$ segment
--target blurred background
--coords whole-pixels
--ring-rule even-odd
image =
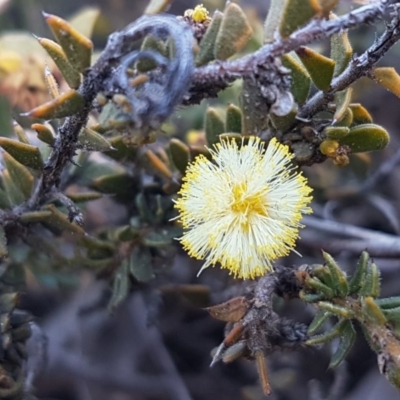
[[[28,286],[21,297],[21,307],[32,313],[38,326],[30,343],[30,371],[36,371],[29,378],[39,399],[86,400],[263,400],[255,365],[243,359],[227,365],[221,363],[209,369],[211,351],[222,341],[224,324],[211,318],[201,307],[224,300],[225,290],[234,283],[224,270],[211,269],[196,277],[200,263],[190,260],[178,247],[171,269],[148,285],[137,284],[128,299],[111,314],[107,310],[111,286],[90,272],[75,266],[73,279],[62,285],[41,281],[27,275]],[[371,154],[353,155],[349,167],[339,169],[330,161],[304,169],[314,190],[314,214],[301,234],[298,249],[303,258],[293,255],[279,262],[285,265],[321,262],[321,248],[331,252],[347,272],[352,273],[359,254],[344,245],[350,238],[332,228],[331,221],[366,229],[365,234],[373,230],[398,237],[400,230],[400,196],[399,151],[400,100],[366,78],[355,84],[355,102],[361,102],[370,112],[375,122],[390,131],[391,141],[386,150]],[[0,91],[7,96],[17,109],[26,111],[48,99],[42,76],[43,51],[32,36],[52,37],[41,14],[42,10],[69,20],[90,6],[101,10],[92,35],[96,51],[100,52],[106,42],[108,34],[123,27],[140,16],[148,3],[143,0],[74,0],[64,1],[42,0],[0,0]],[[345,363],[334,371],[327,370],[332,347],[302,349],[273,355],[267,359],[273,391],[270,399],[343,399],[354,400],[397,399],[399,395],[379,373],[375,356],[359,331],[357,343]],[[178,110],[173,120],[174,134],[183,139],[190,129],[201,130],[206,104],[226,106],[228,102],[238,104],[237,90],[229,89],[216,100],[203,101],[200,105]],[[100,225],[114,224],[124,212],[109,198],[95,202],[85,210],[85,226],[94,229]],[[389,257],[383,252],[374,259],[382,271],[382,296],[400,295],[400,257]],[[286,302],[278,301],[277,306],[278,313],[308,324],[313,317],[313,309],[297,301]],[[377,26],[366,26],[349,34],[356,54],[364,51],[384,28],[382,24]],[[241,4],[257,28],[265,18],[269,1],[241,0]],[[12,75],[13,69],[1,61],[15,51],[24,58],[25,67],[20,75]],[[400,67],[400,47],[396,45],[379,65]],[[187,0],[174,0],[169,11],[177,16],[198,3]],[[224,1],[202,1],[210,11],[224,8]],[[355,6],[351,1],[342,1],[339,13]],[[322,228],[312,225],[315,217],[323,218],[326,223]],[[175,290],[175,285],[195,285],[187,290]],[[328,45],[324,42],[315,44],[320,49]]]

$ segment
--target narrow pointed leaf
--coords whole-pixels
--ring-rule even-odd
[[[367,268],[366,274],[364,276],[359,293],[362,296],[370,296],[374,298],[378,297],[380,293],[380,271],[375,263],[368,263]]]
[[[332,314],[326,311],[318,311],[314,317],[314,318],[309,326],[308,331],[308,335],[312,335],[320,329],[324,324],[332,315]]]
[[[22,126],[15,121],[13,123],[13,128],[14,132],[18,139],[21,143],[30,144],[30,143],[27,136],[25,130],[21,127]]]
[[[331,272],[332,277],[336,292],[341,298],[347,295],[349,290],[346,275],[339,266],[331,255],[323,251],[323,257],[325,260],[327,266]]]
[[[5,191],[8,198],[8,201],[11,206],[15,206],[19,205],[25,201],[25,197],[23,193],[20,188],[17,187],[10,176],[8,170],[4,170],[2,173],[2,180]]]
[[[77,89],[81,82],[81,76],[79,72],[71,66],[63,50],[60,45],[53,41],[49,39],[45,38],[38,38],[38,41],[42,47],[46,50],[57,66],[64,78],[68,85],[73,89]]]
[[[51,215],[44,218],[44,222],[50,226],[60,231],[64,231],[69,232],[74,234],[85,235],[85,232],[82,227],[74,223],[69,220],[68,216],[56,208],[53,204],[49,204],[42,208],[45,211],[50,211]]]
[[[253,31],[246,16],[241,8],[236,4],[232,2],[228,2],[224,10],[222,22],[215,42],[214,51],[215,58],[221,60],[225,60],[236,53],[243,49],[252,35]]]
[[[353,275],[349,281],[349,294],[353,294],[358,293],[362,286],[366,276],[370,259],[369,254],[365,251],[363,251],[360,257],[355,271]]]
[[[74,28],[66,21],[54,15],[43,13],[46,21],[63,50],[72,66],[79,72],[83,72],[91,65],[91,57],[93,46],[92,41],[83,35]]]
[[[305,282],[306,286],[314,290],[315,292],[323,294],[324,298],[325,299],[329,299],[333,297],[334,295],[334,291],[323,283],[317,278],[307,278]]]
[[[6,257],[8,253],[7,246],[7,240],[3,226],[0,225],[0,258],[2,258]]]
[[[47,126],[43,124],[36,123],[31,125],[31,128],[35,130],[39,139],[40,140],[45,143],[51,146],[53,146],[55,141],[55,136],[51,126]]]
[[[0,146],[19,162],[26,167],[31,168],[37,170],[41,170],[44,165],[41,154],[38,148],[34,146],[22,143],[8,138],[0,137]]]
[[[349,353],[353,346],[356,338],[356,334],[355,330],[351,321],[346,320],[343,325],[339,344],[335,352],[332,356],[330,361],[329,368],[334,368],[338,366],[346,357]]]
[[[308,345],[316,345],[328,342],[340,336],[345,328],[347,324],[347,320],[340,320],[334,327],[333,329],[323,334],[314,336],[307,340],[306,343]]]
[[[335,61],[334,76],[340,75],[346,68],[351,60],[353,53],[352,47],[348,38],[347,31],[341,31],[340,33],[334,34],[331,38],[331,52],[330,57]]]
[[[173,163],[178,170],[184,175],[188,164],[189,163],[190,153],[188,146],[184,143],[178,139],[172,138],[169,143],[169,150],[171,157]]]
[[[69,198],[75,203],[81,203],[94,200],[97,200],[103,197],[101,193],[95,192],[82,192],[78,193],[71,193],[67,194],[68,198]]]
[[[19,218],[21,222],[25,223],[40,222],[44,222],[49,219],[48,218],[52,216],[52,212],[50,211],[35,211],[31,212],[27,212],[23,214]]]
[[[375,302],[379,305],[382,310],[394,308],[399,308],[400,306],[400,296],[394,296],[396,297],[392,297],[380,299],[376,299]]]
[[[78,137],[78,142],[82,150],[87,151],[98,151],[102,152],[111,150],[112,148],[111,144],[102,136],[88,127],[83,128]]]
[[[118,306],[127,298],[129,291],[130,286],[129,269],[128,261],[124,260],[118,271],[115,276],[113,284],[112,295],[109,305],[109,310],[112,311]]]
[[[48,102],[35,108],[25,115],[35,118],[48,119],[63,118],[75,114],[84,108],[85,102],[84,98],[75,90],[71,90]]]
[[[352,92],[353,92],[352,88],[348,88],[348,89],[336,93],[335,96],[335,100],[336,110],[334,114],[333,119],[334,123],[341,121],[344,117],[350,103],[352,96]]]
[[[223,13],[217,10],[214,14],[205,34],[202,39],[199,46],[199,51],[195,59],[196,66],[200,66],[214,60],[215,58],[214,48],[216,40],[223,18]]]
[[[287,68],[291,70],[292,80],[291,87],[291,91],[293,95],[296,102],[300,105],[304,104],[308,97],[310,91],[311,83],[311,79],[309,74],[303,65],[292,56],[287,54],[282,57],[282,64]]]
[[[211,146],[219,142],[219,135],[226,132],[225,125],[223,120],[215,109],[211,107],[209,107],[206,112],[205,121],[205,132],[208,146]]]
[[[242,114],[241,109],[233,104],[229,104],[227,108],[226,117],[226,132],[233,133],[241,133],[242,131]]]
[[[264,26],[264,43],[270,43],[275,40],[275,36],[279,28],[285,6],[285,0],[271,0]]]
[[[353,318],[354,316],[354,311],[349,308],[333,304],[329,302],[325,301],[321,301],[319,302],[318,303],[318,308],[329,312],[339,317],[346,318]]]
[[[303,64],[307,70],[315,86],[320,90],[324,91],[328,91],[332,80],[335,66],[335,61],[322,55],[315,51],[307,47],[301,46],[296,52]]]
[[[115,173],[117,174],[112,174],[100,177],[101,178],[94,179],[92,183],[92,187],[102,193],[115,194],[122,194],[132,189],[134,184],[131,176],[125,173]]]

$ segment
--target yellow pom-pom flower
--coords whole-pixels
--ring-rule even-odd
[[[294,249],[302,216],[312,212],[308,205],[312,198],[310,194],[312,190],[301,173],[297,172],[291,162],[293,156],[287,147],[272,139],[266,149],[258,137],[250,137],[247,144],[243,143],[240,147],[234,140],[229,141],[225,140],[215,146],[210,152],[214,162],[201,155],[188,167],[175,207],[179,212],[179,218],[185,230],[183,236],[179,239],[189,256],[206,261],[201,270],[219,263],[222,268],[226,268],[236,277],[245,279],[259,277],[272,270],[272,261],[287,254]]]

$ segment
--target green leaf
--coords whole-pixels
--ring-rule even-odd
[[[24,196],[24,200],[28,199],[32,192],[34,179],[32,175],[27,168],[17,161],[9,154],[6,151],[3,155],[3,159],[7,168],[7,170],[10,175],[10,177],[16,187],[21,191]]]
[[[335,61],[322,55],[315,51],[307,47],[301,46],[296,52],[303,64],[307,70],[314,84],[319,90],[326,91],[330,90],[330,85],[332,80],[335,66]]]
[[[394,308],[400,308],[400,296],[394,296],[396,297],[392,297],[380,299],[376,299],[375,301],[380,307],[383,310]]]
[[[84,108],[85,104],[85,100],[77,91],[72,89],[56,98],[39,106],[24,114],[26,116],[35,118],[39,118],[48,120],[51,119],[62,118],[73,115],[80,111]]]
[[[190,154],[189,147],[184,143],[178,139],[172,138],[169,142],[169,150],[171,157],[173,163],[176,168],[184,175],[186,171],[186,168],[189,162]]]
[[[343,119],[351,101],[353,89],[351,88],[346,89],[346,90],[335,93],[335,98],[336,110],[333,117],[333,124],[335,124]],[[350,125],[352,121],[348,124],[349,125]]]
[[[97,200],[103,197],[100,193],[92,191],[93,192],[90,192],[68,193],[67,196],[75,203],[81,203],[94,200]]]
[[[144,40],[141,47],[141,50],[152,50],[165,56],[167,55],[168,51],[165,44],[162,40],[158,39],[151,35],[148,35]],[[152,59],[141,59],[136,63],[136,67],[139,72],[146,72],[152,70],[157,67],[157,63]]]
[[[154,278],[153,268],[152,263],[152,258],[150,252],[144,248],[136,247],[131,253],[129,260],[129,268],[130,272],[134,278],[140,282],[147,282]]]
[[[278,116],[272,113],[270,113],[270,118],[273,125],[278,131],[283,133],[288,131],[293,125],[295,121],[298,109],[297,107],[294,107],[291,112],[284,116]]]
[[[2,173],[2,180],[4,188],[8,198],[9,204],[12,206],[16,206],[24,202],[25,198],[23,193],[20,188],[18,188],[15,184],[8,171],[9,170],[4,170]]]
[[[361,284],[361,287],[358,293],[362,296],[370,296],[374,298],[378,297],[380,293],[380,271],[375,263],[367,263],[367,270],[363,280]]]
[[[348,321],[344,319],[345,320],[340,320],[334,327],[333,329],[323,334],[314,336],[307,340],[306,343],[308,345],[317,345],[331,341],[336,338],[340,336],[345,328],[348,322]]]
[[[243,49],[252,35],[253,31],[246,16],[241,8],[236,4],[232,2],[228,2],[224,10],[223,17],[219,31],[215,41],[214,51],[215,59],[221,60],[225,60]]]
[[[271,0],[264,26],[264,43],[272,43],[275,39],[276,33],[278,30],[284,9],[285,5],[285,0]]]
[[[306,279],[305,284],[310,288],[319,293],[323,294],[325,300],[326,299],[330,299],[334,297],[334,291],[323,283],[317,278],[310,278]]]
[[[53,41],[49,39],[45,38],[37,38],[40,44],[47,52],[53,60],[67,83],[72,89],[77,89],[81,82],[81,76],[79,72],[73,68],[73,67],[69,62],[63,50],[60,45]]]
[[[95,131],[89,128],[85,127],[79,134],[78,138],[78,142],[82,150],[87,151],[98,151],[103,152],[112,150],[111,144],[102,136]]]
[[[332,35],[331,40],[331,52],[330,57],[335,61],[334,76],[338,76],[345,70],[349,63],[353,54],[352,47],[348,38],[347,31],[341,31],[340,33]]]
[[[66,55],[69,62],[78,72],[83,72],[90,66],[93,44],[90,39],[89,39],[83,35],[74,28],[66,21],[54,15],[43,13],[45,19],[61,47]]]
[[[5,233],[4,227],[0,225],[0,258],[2,258],[6,257],[8,253],[7,246],[7,239]],[[1,295],[0,297],[0,304],[1,302]]]
[[[115,276],[113,285],[112,294],[108,307],[111,312],[124,301],[127,297],[129,293],[130,286],[129,269],[129,265],[127,260],[124,260],[118,271]]]
[[[27,212],[23,214],[19,217],[19,220],[24,223],[41,222],[45,222],[52,216],[52,212],[50,211],[33,211],[31,212]]]
[[[355,294],[359,292],[359,291],[363,285],[367,271],[370,260],[369,254],[365,251],[363,251],[361,255],[357,264],[357,267],[350,280],[349,281],[349,294]]]
[[[332,140],[336,140],[341,141],[339,140],[349,134],[350,130],[348,127],[328,126],[324,129],[323,133],[327,136],[326,137],[327,139]]]
[[[41,170],[44,165],[41,154],[38,148],[34,146],[26,144],[4,137],[0,137],[0,146],[9,153],[12,157],[23,165],[29,168],[37,170]]]
[[[355,125],[368,124],[373,122],[371,115],[369,113],[361,104],[357,103],[353,103],[349,105],[349,107],[353,114],[353,125]]]
[[[209,106],[206,111],[205,122],[205,130],[206,138],[208,146],[211,146],[219,142],[219,135],[226,132],[225,125],[223,120],[218,113],[217,110]]]
[[[373,297],[368,296],[370,297],[362,297],[361,300],[363,316],[373,323],[376,324],[381,325],[385,325],[387,321],[387,320],[384,314],[380,308],[375,302],[373,298]]]
[[[4,96],[0,96],[0,130],[1,136],[7,136],[7,137],[11,136],[15,133],[14,132],[12,124],[11,109],[8,98]]]
[[[175,236],[171,236],[170,232],[166,230],[160,230],[156,231],[152,231],[147,234],[142,240],[142,242],[145,246],[156,247],[161,247],[171,245],[173,240]]]
[[[307,24],[310,20],[321,12],[320,6],[317,0],[284,0],[284,5],[282,14],[280,22],[280,26],[279,30],[282,37],[287,38],[291,33]]]
[[[226,132],[231,133],[241,133],[242,131],[242,113],[241,109],[233,104],[229,104],[227,108],[226,117]]]
[[[356,338],[356,334],[355,330],[351,321],[345,320],[343,324],[341,331],[340,340],[337,348],[335,352],[332,356],[330,361],[329,368],[335,368],[345,359],[352,348],[354,344]]]
[[[132,190],[134,187],[134,183],[133,179],[129,174],[125,173],[117,173],[103,176],[93,180],[93,181],[91,186],[95,189],[102,193],[113,194],[124,194],[128,191]]]
[[[214,60],[215,58],[214,48],[216,40],[223,18],[223,13],[216,10],[208,27],[206,32],[201,41],[199,47],[199,51],[195,58],[195,62],[196,66],[200,66]]]
[[[312,335],[320,329],[324,324],[332,315],[330,312],[324,311],[319,311],[315,314],[314,318],[308,328],[308,335]]]
[[[330,271],[333,279],[334,288],[337,295],[341,297],[345,297],[348,294],[349,290],[346,275],[339,266],[331,255],[325,252],[322,252],[325,260],[326,264]]]
[[[349,308],[342,306],[336,305],[326,301],[320,301],[317,306],[321,309],[329,312],[339,317],[346,318],[353,318],[354,316],[354,311]]]
[[[43,124],[40,124],[36,123],[31,125],[31,128],[35,130],[39,139],[40,140],[45,143],[51,146],[53,146],[55,142],[55,136],[53,131],[51,125],[47,126]]]
[[[292,56],[287,54],[282,57],[282,62],[283,66],[291,70],[292,81],[291,86],[291,91],[293,95],[296,102],[300,105],[304,104],[309,96],[311,83],[311,79],[309,74],[303,65]]]
[[[65,231],[73,234],[84,235],[86,234],[82,227],[70,221],[67,215],[62,212],[56,208],[52,203],[43,207],[44,211],[50,211],[51,215],[43,218],[44,222],[50,227],[60,231]]]
[[[390,140],[389,134],[385,129],[378,125],[372,124],[364,124],[352,127],[348,135],[340,140],[340,144],[349,146],[351,152],[354,153],[365,152],[384,149],[386,147]]]

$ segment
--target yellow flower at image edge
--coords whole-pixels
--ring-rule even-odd
[[[188,167],[175,207],[179,212],[179,218],[186,232],[179,239],[189,256],[206,261],[201,270],[218,263],[239,278],[256,278],[272,270],[271,262],[293,250],[298,236],[302,215],[313,212],[308,205],[312,198],[310,194],[312,190],[307,184],[307,180],[298,172],[291,162],[293,156],[287,147],[272,139],[266,149],[258,137],[250,137],[247,143],[239,147],[235,141],[224,141],[216,145],[210,152],[214,162],[200,155]]]

